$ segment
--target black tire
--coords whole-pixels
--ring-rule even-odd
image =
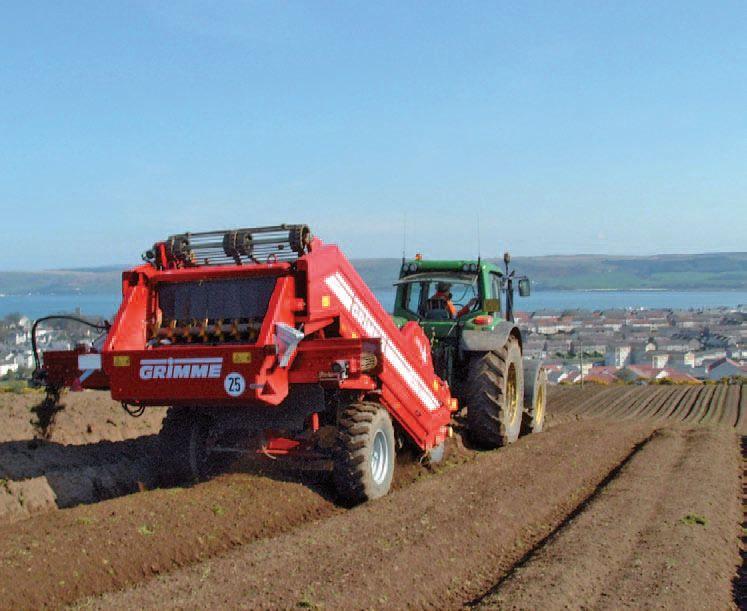
[[[502,349],[473,355],[468,365],[467,377],[462,392],[467,408],[467,427],[471,439],[479,446],[492,449],[512,443],[518,438],[521,429],[523,396],[523,374],[521,350],[517,340],[511,337]]]
[[[194,482],[204,479],[208,476],[208,463],[207,440],[210,428],[210,420],[185,408],[176,408],[172,407],[168,411],[159,434],[162,476],[165,483],[170,485],[188,482]]]
[[[544,426],[547,395],[546,387],[547,383],[547,374],[540,360],[524,359],[524,405],[521,430],[522,435],[541,432]]]
[[[390,488],[393,477],[395,458],[395,438],[393,425],[390,416],[382,406],[374,402],[356,402],[347,406],[339,418],[333,477],[337,491],[346,502],[356,503],[375,499],[386,495]]]

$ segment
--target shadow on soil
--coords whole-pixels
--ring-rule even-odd
[[[0,514],[4,514],[3,502],[18,505],[34,497],[45,500],[34,509],[27,505],[22,514],[94,503],[154,488],[193,487],[197,482],[174,480],[174,474],[165,471],[160,453],[159,435],[152,434],[122,441],[102,441],[84,444],[64,444],[41,438],[0,442],[0,498]],[[303,485],[324,499],[341,507],[352,506],[337,495],[330,471],[303,469],[303,463],[269,459],[263,456],[251,457],[244,456],[216,472],[208,479],[218,479],[221,475],[238,474]],[[429,465],[421,461],[419,453],[404,448],[398,452],[393,490],[404,487],[422,478],[471,460],[477,452],[465,445],[459,435],[447,441],[447,451],[442,463]]]
[[[124,441],[101,441],[96,443],[79,445],[67,445],[40,439],[0,442],[0,478],[10,494],[19,485],[43,485],[44,480],[54,494],[56,507],[63,508],[85,503],[92,503],[134,492],[145,487],[153,487],[159,482],[156,470],[158,441],[157,436],[152,435]],[[36,478],[43,478],[43,481],[32,482]]]

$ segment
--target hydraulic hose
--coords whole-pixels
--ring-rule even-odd
[[[111,325],[107,320],[102,323],[94,323],[79,317],[70,315],[52,315],[36,319],[31,330],[31,342],[35,366],[35,371],[40,371],[40,362],[37,345],[36,336],[37,327],[42,322],[50,320],[70,320],[96,329],[102,331],[108,331]]]

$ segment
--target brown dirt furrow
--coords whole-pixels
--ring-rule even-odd
[[[678,388],[676,387],[672,387],[666,388],[666,389],[662,394],[658,396],[656,400],[650,403],[648,407],[638,415],[638,418],[643,419],[651,419],[666,406],[671,404],[676,401],[675,397],[677,396]]]
[[[635,409],[631,410],[625,417],[630,419],[641,420],[648,418],[649,414],[653,412],[662,402],[666,400],[672,388],[662,387],[661,386],[655,390],[647,400],[638,404]]]
[[[741,385],[730,385],[725,400],[725,406],[722,416],[719,421],[719,425],[736,427],[739,411],[739,400]]]
[[[747,384],[742,384],[740,390],[739,415],[735,426],[738,432],[742,434],[747,433]]]
[[[740,551],[741,559],[741,565],[734,578],[732,591],[735,605],[740,609],[747,609],[747,437],[740,435],[741,463],[741,491],[742,511]]]
[[[704,386],[704,387],[690,413],[685,419],[684,422],[689,423],[696,423],[700,422],[707,410],[710,404],[715,391],[716,386]]]
[[[592,384],[585,384],[584,388],[580,389],[579,400],[577,404],[571,407],[570,411],[575,419],[594,417],[599,413],[610,400],[610,394],[613,388]]]
[[[678,387],[675,392],[670,398],[668,402],[662,404],[659,410],[651,416],[652,418],[660,422],[668,420],[679,407],[684,400],[689,391],[688,387]]]
[[[672,415],[672,419],[681,423],[687,417],[692,410],[699,396],[703,391],[703,386],[696,386],[690,388],[684,400]]]
[[[734,538],[735,524],[740,518],[738,491],[739,455],[735,433],[724,430],[675,428],[660,430],[581,513],[482,600],[482,607],[562,609],[567,608],[668,608],[673,609],[730,608],[732,601],[730,584],[739,560]]]
[[[686,386],[675,386],[676,389],[670,397],[668,401],[662,405],[652,417],[652,419],[658,422],[669,424],[675,424],[669,420],[679,407],[685,400],[690,391],[690,388]]]
[[[585,415],[592,417],[604,417],[604,413],[610,406],[617,405],[621,399],[627,395],[630,391],[630,387],[624,386],[614,386],[612,390],[606,397],[603,403],[597,407],[594,411]],[[594,392],[592,388],[591,392]]]
[[[634,392],[627,396],[626,401],[619,404],[609,411],[609,413],[605,416],[611,419],[618,419],[626,417],[641,405],[641,403],[649,401],[651,397],[650,396],[656,389],[652,389],[647,392],[645,387],[635,387]]]
[[[576,418],[589,411],[593,412],[602,405],[605,394],[609,392],[610,388],[595,388],[593,392],[589,392],[588,384],[586,387],[582,389],[578,400],[572,408],[572,412]]]
[[[304,522],[330,515],[338,510],[332,502],[300,483],[276,481],[263,477],[243,474],[227,475],[194,487],[153,490],[98,503],[54,512],[0,528],[0,608],[34,608],[67,604],[81,597],[115,589],[211,556],[252,540],[285,532]]]
[[[0,522],[5,523],[14,522],[38,513],[102,500],[136,492],[142,487],[151,488],[158,484],[158,443],[155,434],[134,439],[114,442],[106,441],[81,445],[64,445],[52,442],[40,442],[25,440],[0,443]]]
[[[90,503],[134,492],[143,487],[153,487],[158,479],[156,437],[165,409],[152,407],[138,419],[126,414],[119,403],[112,401],[108,393],[93,391],[64,394],[60,402],[64,408],[57,414],[50,438],[44,441],[33,438],[37,432],[30,423],[34,416],[30,409],[42,400],[43,394],[39,392],[20,394],[0,394],[0,417],[4,425],[0,429],[0,524],[15,522],[33,515],[83,503]]]
[[[618,415],[618,417],[635,420],[640,419],[640,415],[646,411],[652,403],[656,403],[661,397],[665,395],[668,389],[661,387],[654,387],[650,392],[642,394],[638,402],[630,407],[626,413]]]
[[[578,420],[575,410],[579,402],[583,400],[588,395],[579,387],[568,387],[550,386],[553,390],[548,397],[548,406],[546,415],[547,425],[556,425],[565,422]]]
[[[595,417],[608,402],[613,401],[615,397],[619,394],[620,388],[616,387],[593,387],[586,385],[585,389],[587,398],[584,402],[575,412],[578,417]]]
[[[579,388],[571,387],[571,388],[559,386],[548,386],[548,402],[554,405],[557,410],[560,411],[564,410],[570,405],[577,400],[580,390]]]
[[[419,482],[376,501],[272,539],[258,541],[211,560],[84,604],[98,608],[143,607],[211,608],[215,607],[286,608],[298,605],[336,608],[405,607],[456,607],[475,597],[504,573],[534,545],[553,531],[640,442],[649,436],[652,428],[631,424],[612,427],[604,421],[593,420],[554,427],[541,435],[528,436],[508,448],[480,455],[470,463]],[[557,477],[562,465],[564,476]]]
[[[709,404],[706,408],[705,412],[700,421],[701,424],[710,424],[718,421],[723,411],[723,404],[728,386],[721,384],[716,387],[716,388]]]
[[[620,408],[630,404],[638,389],[634,387],[626,387],[628,386],[622,388],[620,393],[615,400],[604,406],[597,414],[598,417],[606,418]]]
[[[132,418],[122,409],[121,404],[112,400],[108,392],[96,391],[84,391],[64,393],[60,402],[63,408],[57,415],[51,434],[51,441],[58,444],[69,445],[73,444],[78,445],[94,443],[102,440],[119,441],[159,432],[166,408],[149,408],[140,418]],[[37,432],[30,423],[34,416],[30,410],[44,399],[44,394],[40,392],[31,392],[26,394],[0,393],[0,416],[4,425],[0,429],[0,449],[5,442],[32,439]]]

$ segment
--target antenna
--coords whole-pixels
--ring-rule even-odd
[[[403,240],[402,259],[402,263],[404,263],[406,258],[407,240],[407,213],[406,210],[403,214]]]
[[[478,263],[481,259],[481,243],[480,220],[480,214],[478,210],[477,215],[477,236],[478,258]]]

